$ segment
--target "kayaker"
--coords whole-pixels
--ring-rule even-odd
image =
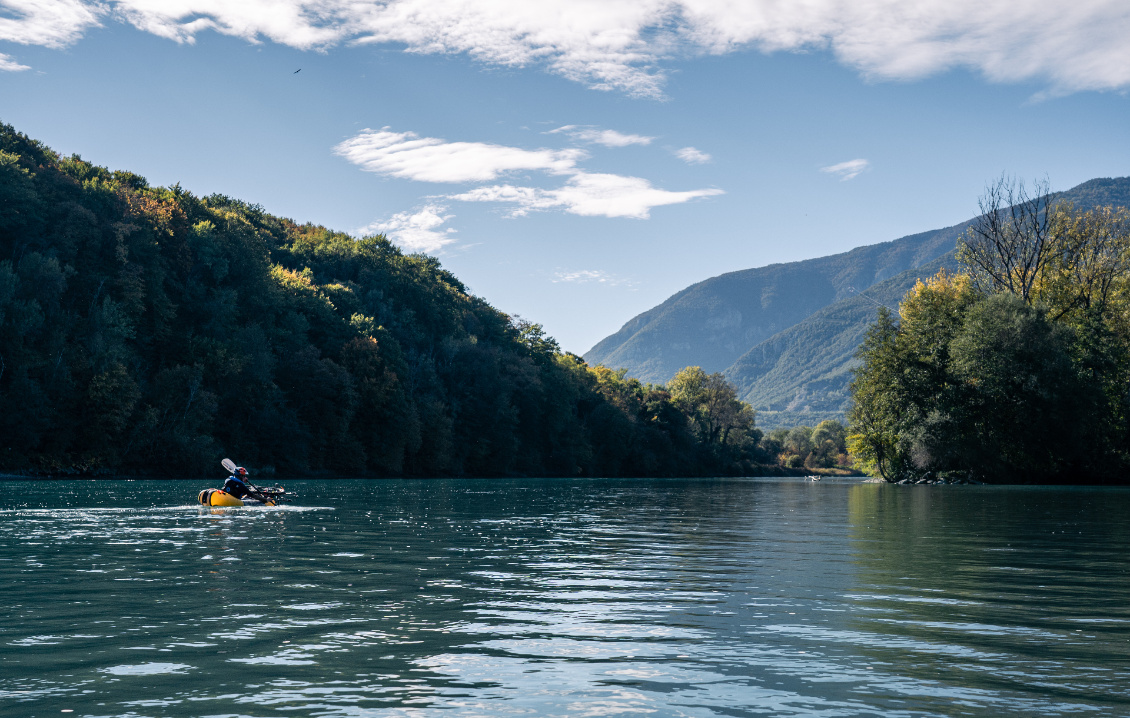
[[[223,487],[223,491],[239,499],[255,495],[253,491],[247,482],[248,471],[243,467],[237,467],[234,473],[225,480]]]

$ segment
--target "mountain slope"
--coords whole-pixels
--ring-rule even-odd
[[[645,381],[665,382],[684,366],[698,365],[711,372],[726,370],[730,378],[751,390],[758,377],[728,369],[752,348],[799,323],[820,310],[886,280],[951,253],[971,220],[953,226],[908,236],[888,242],[862,247],[837,255],[728,273],[694,284],[626,323],[618,332],[601,341],[583,356],[588,363],[628,369],[628,373]],[[1130,205],[1130,178],[1093,179],[1059,195],[1083,208],[1098,205]],[[745,362],[750,368],[759,362]]]
[[[957,270],[956,254],[950,252],[937,259],[873,286],[862,295],[853,296],[823,308],[802,321],[752,348],[723,373],[736,388],[739,396],[758,410],[758,423],[763,429],[802,424],[815,425],[826,418],[843,420],[849,396],[848,387],[855,364],[854,355],[868,328],[874,322],[878,305],[885,305],[893,309],[918,280],[936,274],[939,269]]]
[[[728,273],[692,285],[650,310],[634,318],[583,356],[590,365],[601,364],[614,368],[627,367],[628,373],[645,381],[663,383],[685,366],[698,365],[710,372],[723,370],[756,344],[793,325],[819,309],[879,282],[929,261],[952,250],[965,224],[904,237],[893,241],[857,248],[843,254]]]

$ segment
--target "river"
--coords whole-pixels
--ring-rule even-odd
[[[282,482],[301,496],[287,507],[209,510],[191,504],[200,489],[220,481],[5,481],[0,486],[0,712],[6,716],[568,716],[1130,716],[1130,489],[879,485],[844,479],[588,480],[507,480]]]

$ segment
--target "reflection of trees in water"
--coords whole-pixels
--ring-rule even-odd
[[[1006,689],[1046,695],[1047,681],[1071,675],[1074,681],[1097,666],[1109,672],[1077,682],[1089,685],[1089,696],[1065,683],[1059,691],[1077,698],[1102,697],[1100,686],[1116,677],[1110,666],[1125,666],[1125,646],[1130,637],[1130,613],[1125,604],[1130,550],[1130,527],[1118,519],[1130,509],[1130,492],[1105,489],[994,487],[963,488],[903,487],[863,484],[851,489],[848,505],[852,553],[858,567],[854,614],[848,625],[862,636],[861,653],[869,659],[897,666],[900,673],[921,679],[996,690]]]

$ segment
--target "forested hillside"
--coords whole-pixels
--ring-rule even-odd
[[[224,196],[198,197],[178,187],[151,187],[143,177],[59,155],[11,128],[0,124],[0,470],[42,473],[214,474],[224,454],[267,475],[482,476],[513,475],[692,475],[744,472],[763,457],[752,413],[720,378],[690,368],[668,386],[651,386],[561,352],[538,325],[511,318],[472,294],[433,257],[404,254],[381,235],[363,239],[270,215],[258,206]]]

